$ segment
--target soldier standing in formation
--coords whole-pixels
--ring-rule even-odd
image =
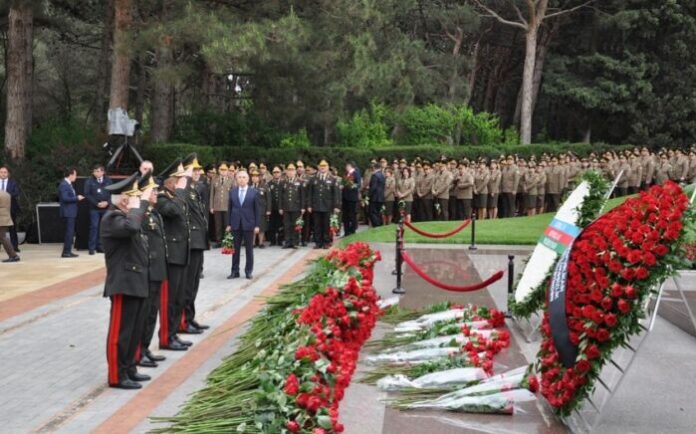
[[[284,249],[296,249],[299,244],[299,238],[300,234],[296,231],[296,223],[305,213],[305,190],[302,182],[297,176],[294,164],[290,163],[286,169],[286,178],[279,183],[279,214],[283,217],[284,239]]]
[[[270,208],[268,236],[271,246],[280,245],[281,241],[281,229],[283,226],[283,217],[280,213],[280,193],[282,181],[282,175],[280,167],[276,166],[272,168],[272,177],[266,185],[268,198]]]
[[[227,213],[228,209],[228,205],[229,192],[233,185],[233,177],[229,176],[229,167],[223,162],[218,167],[218,174],[210,182],[210,213],[212,214],[214,222],[214,239],[216,247],[220,247],[224,234],[228,219]]]
[[[447,165],[447,161],[443,161],[438,165],[439,169],[437,174],[435,177],[433,185],[431,190],[433,198],[437,201],[439,212],[438,219],[446,221],[449,220],[449,198],[450,186],[453,181],[453,177]]]
[[[314,226],[315,249],[325,248],[326,249],[330,248],[332,241],[330,233],[330,216],[332,212],[338,214],[341,204],[341,193],[336,177],[328,173],[328,163],[323,159],[319,165],[319,172],[308,181],[308,201],[306,209],[313,214]]]
[[[259,207],[261,215],[259,217],[259,232],[256,236],[255,247],[265,248],[265,234],[268,229],[268,220],[271,214],[271,207],[272,203],[269,199],[265,183],[261,178],[261,174],[257,171],[253,171],[251,174],[251,186],[255,188],[257,192],[258,207]]]

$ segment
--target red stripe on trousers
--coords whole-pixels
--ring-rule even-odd
[[[111,321],[109,330],[109,334],[107,342],[108,381],[111,386],[119,383],[119,371],[118,348],[118,342],[119,338],[121,321],[123,296],[120,294],[112,296],[112,304]]]
[[[134,358],[136,363],[139,363],[141,360],[141,348],[142,344],[138,344]]]
[[[168,315],[168,280],[164,280],[161,285],[160,292],[160,319],[159,340],[160,348],[164,346],[169,346]]]

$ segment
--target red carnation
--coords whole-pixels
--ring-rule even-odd
[[[584,359],[579,360],[577,363],[575,368],[579,373],[583,374],[590,370],[591,366],[588,360]]]
[[[297,422],[293,420],[294,421],[288,421],[286,425],[286,428],[292,433],[296,433],[300,431],[300,426]]]
[[[529,375],[528,382],[528,390],[533,393],[537,393],[539,389],[539,382],[536,376],[534,375]]]
[[[617,324],[618,320],[616,315],[612,313],[609,313],[604,316],[604,321],[606,325],[610,327],[614,327]]]
[[[597,346],[593,344],[591,345],[590,345],[586,348],[585,353],[590,360],[600,357],[601,353]]]
[[[636,278],[640,280],[644,280],[648,278],[650,274],[646,268],[642,267],[638,267],[635,271],[635,274]]]
[[[623,299],[619,299],[618,303],[617,301],[617,306],[620,311],[624,314],[625,314],[631,311],[631,306],[627,301]]]
[[[631,286],[627,286],[625,290],[626,296],[630,299],[632,299],[636,297],[636,291],[635,287]]]
[[[287,378],[285,384],[284,390],[286,394],[294,396],[295,395],[299,392],[299,382],[297,378],[294,373],[291,373]]]
[[[609,340],[610,338],[610,333],[605,329],[601,328],[597,330],[596,335],[596,339],[600,342],[605,342]]]

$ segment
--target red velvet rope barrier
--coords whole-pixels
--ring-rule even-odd
[[[498,271],[486,280],[474,285],[468,286],[456,286],[447,284],[439,281],[427,275],[413,260],[406,251],[402,251],[402,257],[405,263],[409,265],[414,272],[429,283],[444,290],[456,292],[469,292],[479,290],[484,288],[499,280],[503,277],[504,273],[503,271]]]
[[[404,225],[420,235],[430,238],[446,238],[454,235],[461,231],[465,228],[470,224],[471,220],[465,220],[460,226],[449,232],[440,234],[434,234],[426,232],[416,227],[409,222],[405,220]]]

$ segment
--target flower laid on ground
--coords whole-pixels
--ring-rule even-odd
[[[221,253],[224,255],[232,255],[235,253],[234,244],[234,238],[231,232],[227,232],[224,237],[221,244]]]
[[[164,432],[234,432],[327,434],[344,432],[344,428],[339,419],[339,404],[353,376],[361,347],[369,337],[380,313],[372,280],[374,263],[380,259],[379,253],[363,243],[354,243],[342,250],[335,250],[316,262],[313,269],[304,279],[283,288],[279,294],[269,299],[265,311],[254,319],[248,331],[242,337],[238,350],[209,375],[206,387],[195,394],[176,417],[161,420],[173,424],[160,430]]]
[[[330,223],[330,228],[329,228],[332,239],[334,239],[340,232],[341,224],[339,219],[338,214],[334,213],[331,214],[329,225]]]
[[[548,311],[544,316],[542,324],[543,339],[537,362],[537,369],[541,376],[541,393],[560,415],[569,415],[592,391],[596,380],[615,349],[624,344],[631,336],[641,331],[639,321],[644,315],[644,302],[654,288],[683,265],[680,241],[684,234],[684,221],[692,221],[692,211],[688,210],[688,200],[678,185],[670,182],[662,186],[654,187],[607,213],[585,229],[577,239],[570,254],[566,292],[566,308],[570,342],[580,350],[573,367],[566,367],[561,361],[552,336]]]

